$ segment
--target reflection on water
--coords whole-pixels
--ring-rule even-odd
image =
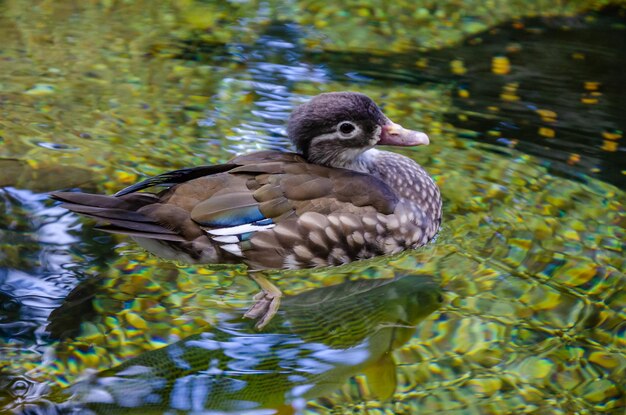
[[[362,388],[367,398],[388,399],[395,390],[395,365],[391,353],[411,338],[416,324],[438,308],[443,299],[439,288],[430,277],[405,276],[392,280],[361,280],[313,290],[285,298],[280,312],[262,334],[254,329],[254,322],[242,319],[242,314],[225,314],[220,316],[217,326],[200,334],[193,335],[161,349],[142,354],[125,362],[120,366],[91,375],[69,387],[72,401],[62,403],[66,407],[82,408],[82,413],[143,413],[170,410],[186,413],[208,410],[240,414],[261,414],[260,408],[282,409],[280,413],[290,413],[304,406],[307,400],[338,389],[351,376],[360,372],[370,374]],[[46,396],[47,389],[24,378],[5,376],[3,381],[12,395],[32,404],[43,395],[45,406],[49,405],[50,400],[69,399],[70,393],[62,391]]]
[[[352,267],[273,275],[273,280],[284,292],[299,293],[352,280],[389,278],[401,274],[436,275],[452,301],[424,321],[405,345],[394,345],[398,386],[391,402],[372,399],[374,388],[361,377],[352,378],[338,391],[307,401],[304,414],[418,413],[422,414],[577,413],[622,414],[625,406],[626,342],[626,198],[624,194],[623,98],[624,18],[621,8],[575,18],[519,19],[477,35],[458,46],[436,51],[416,51],[397,41],[409,25],[413,43],[430,44],[421,34],[454,26],[458,3],[423,7],[394,21],[392,6],[363,30],[338,7],[312,3],[310,8],[329,15],[311,28],[269,20],[277,15],[306,23],[312,14],[294,17],[294,10],[247,9],[249,3],[169,2],[150,3],[134,2],[41,2],[34,8],[11,0],[0,2],[0,33],[5,41],[0,56],[0,184],[3,213],[0,217],[0,403],[5,408],[32,401],[48,411],[73,410],[51,400],[46,384],[56,391],[74,385],[87,368],[98,372],[78,385],[102,384],[104,378],[121,378],[142,384],[142,371],[127,370],[137,363],[152,372],[173,363],[165,351],[185,346],[183,338],[223,347],[228,338],[246,338],[244,323],[224,320],[257,289],[240,278],[246,270],[182,267],[149,256],[127,240],[95,232],[91,224],[52,206],[40,192],[78,186],[86,190],[113,192],[146,176],[178,168],[224,161],[237,152],[286,147],[283,118],[300,100],[324,91],[352,89],[371,95],[392,119],[430,134],[431,147],[402,151],[428,168],[444,194],[444,227],[436,243],[406,254]],[[348,336],[335,335],[343,327],[320,327],[335,334],[321,340],[307,337],[321,332],[319,327],[299,333],[283,331],[294,317],[284,314],[269,339],[297,339],[329,348],[328,340],[358,341],[374,334],[367,325]],[[345,21],[339,33],[355,33],[355,38],[324,37],[331,29],[321,23]],[[207,391],[208,383],[200,376],[183,383],[187,391]],[[378,12],[377,8],[354,9],[359,21]],[[464,15],[458,18],[470,27],[490,21]],[[373,315],[354,313],[345,322],[353,324]],[[343,379],[361,370],[356,366],[336,376]],[[375,50],[343,48],[359,42]],[[495,12],[498,21],[508,14],[504,6]],[[201,338],[201,333],[215,333],[216,338]],[[391,38],[389,46],[373,40]]]

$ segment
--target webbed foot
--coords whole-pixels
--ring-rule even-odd
[[[258,274],[251,274],[250,277],[258,284],[262,291],[255,295],[253,299],[255,302],[244,315],[245,318],[258,319],[258,320],[254,327],[259,330],[263,329],[268,324],[278,311],[281,301],[282,291],[263,276]]]

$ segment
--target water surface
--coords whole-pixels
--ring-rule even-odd
[[[398,384],[391,400],[378,401],[361,374],[301,406],[304,413],[482,413],[623,413],[625,404],[626,346],[624,144],[623,94],[624,18],[619,8],[560,18],[513,19],[440,50],[427,50],[431,43],[373,45],[363,36],[361,49],[328,33],[322,24],[307,25],[308,15],[262,5],[253,10],[231,4],[223,10],[209,2],[153,6],[134,4],[57,5],[46,1],[27,9],[19,2],[0,2],[0,33],[6,41],[0,53],[0,202],[3,208],[0,223],[0,412],[15,413],[29,401],[44,408],[65,408],[52,391],[73,387],[86,372],[103,371],[221,325],[223,315],[246,307],[257,288],[247,280],[244,267],[188,267],[149,256],[128,239],[96,232],[91,224],[55,206],[47,198],[47,191],[79,187],[87,191],[113,192],[145,176],[188,166],[225,161],[234,154],[261,149],[288,149],[283,123],[292,106],[319,92],[352,89],[371,95],[391,118],[408,127],[427,131],[433,143],[427,148],[401,150],[429,169],[444,195],[444,226],[436,242],[416,251],[342,268],[272,274],[273,279],[288,295],[349,281],[428,276],[444,289],[444,305],[425,318],[414,334],[393,351]],[[456,20],[450,13],[436,19],[463,28],[486,29],[485,20]],[[401,20],[386,36],[384,22],[378,35],[409,39]],[[196,19],[197,8],[210,8],[215,21]],[[395,11],[387,9],[379,21],[386,22]],[[339,17],[328,10],[326,22]]]

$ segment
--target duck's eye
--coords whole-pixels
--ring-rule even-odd
[[[354,131],[356,130],[356,126],[352,123],[347,121],[343,121],[345,122],[341,122],[338,126],[338,129],[341,134],[345,136],[349,136],[353,135]]]

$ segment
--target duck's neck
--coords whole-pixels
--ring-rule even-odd
[[[371,148],[343,162],[341,166],[335,166],[347,169],[378,176],[376,165],[379,159],[389,152],[383,151],[373,148]]]
[[[353,170],[372,175],[380,179],[393,189],[398,196],[416,201],[422,200],[421,191],[431,186],[436,189],[436,186],[425,170],[415,161],[407,157],[397,153],[379,150],[373,148],[364,152],[342,167]]]

